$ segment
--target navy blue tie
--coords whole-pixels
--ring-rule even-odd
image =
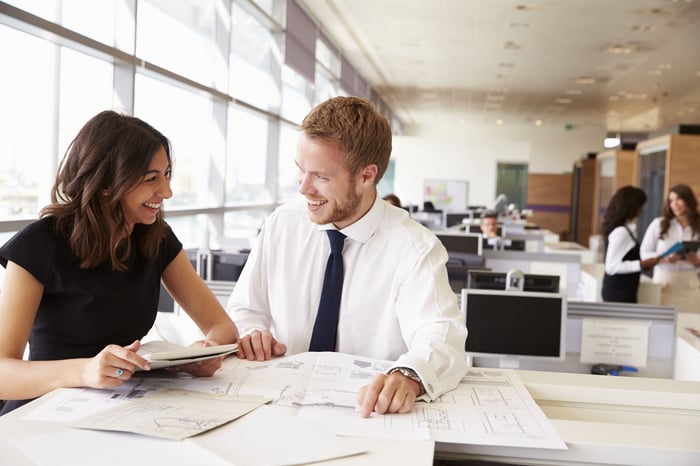
[[[311,339],[309,351],[335,351],[339,313],[343,281],[343,259],[342,254],[345,236],[339,230],[326,230],[330,243],[331,252],[328,258],[319,307]]]

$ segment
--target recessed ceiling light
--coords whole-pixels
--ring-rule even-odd
[[[648,24],[646,25],[633,25],[631,28],[632,31],[637,32],[652,32],[656,30],[656,25],[652,24]]]
[[[487,96],[487,101],[496,102],[500,102],[504,100],[506,96],[502,95],[496,95],[490,94],[488,95]]]
[[[572,100],[573,99],[569,98],[560,97],[555,99],[556,103],[561,104],[568,104],[572,102]]]
[[[620,97],[616,95],[609,96],[609,101],[619,101]]]
[[[643,93],[629,93],[625,95],[625,98],[631,100],[645,100],[648,98],[647,94]]]
[[[499,125],[503,125],[503,123],[504,123],[502,119],[498,119],[497,121],[496,119],[496,124]]]
[[[654,69],[649,71],[649,75],[654,76],[658,76],[662,74],[662,71],[658,69]]]
[[[630,44],[613,44],[608,46],[606,50],[608,53],[616,55],[626,55],[630,54],[635,51],[636,47]]]
[[[504,44],[504,49],[506,50],[517,51],[522,49],[522,45],[519,44],[513,41],[506,41]]]
[[[580,95],[582,94],[582,90],[578,89],[567,89],[565,92],[565,94],[570,95]]]
[[[578,84],[587,85],[591,85],[596,83],[597,82],[596,78],[586,76],[576,77],[575,82]]]
[[[672,66],[671,64],[665,63],[666,64],[661,64],[659,65],[659,69],[664,70],[668,70],[672,68]]]
[[[538,119],[533,123],[537,126],[541,126],[543,123],[543,121]]]
[[[537,11],[542,9],[542,5],[538,4],[520,4],[515,6],[515,9],[519,11]]]

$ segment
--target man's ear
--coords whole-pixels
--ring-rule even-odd
[[[371,164],[362,169],[360,175],[361,175],[361,179],[363,183],[370,183],[374,185],[378,170],[376,164]]]

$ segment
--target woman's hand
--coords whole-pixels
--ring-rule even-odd
[[[700,266],[700,258],[697,254],[697,252],[689,252],[686,256],[686,260],[693,264],[696,268]]]
[[[141,345],[140,341],[136,340],[131,344],[123,347],[116,345],[108,345],[99,353],[95,357],[88,359],[81,373],[82,385],[86,387],[99,388],[111,388],[119,386],[131,378],[136,369],[150,370],[150,365],[145,359],[136,354]]]
[[[198,377],[211,377],[221,368],[223,360],[226,356],[222,356],[186,364],[168,367],[165,370],[172,372],[185,372]],[[193,343],[188,347],[201,347],[216,346],[220,344],[212,340],[201,340]]]
[[[661,258],[657,256],[657,257],[650,258],[642,260],[640,260],[640,263],[641,269],[645,270],[648,269],[652,268],[656,265],[661,261]]]

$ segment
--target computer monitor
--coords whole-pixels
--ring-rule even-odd
[[[449,212],[445,214],[445,227],[448,228],[459,225],[463,225],[465,219],[471,220],[472,218],[476,218],[474,212]]]
[[[507,274],[503,272],[498,272],[479,270],[471,270],[469,273],[467,288],[473,289],[492,290],[506,290],[506,280]],[[560,293],[560,277],[555,275],[550,275],[530,274],[526,273],[524,276],[524,291],[536,292]]]
[[[525,251],[526,245],[525,240],[519,239],[504,238],[504,237],[499,236],[494,238],[483,238],[483,249],[500,250],[504,250]]]
[[[469,232],[472,233],[477,233],[481,234],[482,233],[480,224],[471,224],[473,225],[469,225]],[[503,232],[503,228],[500,224],[497,228],[496,233],[499,237],[502,236]]]
[[[484,266],[485,262],[483,256],[472,256],[482,260],[477,263],[466,263],[460,260],[454,260],[450,258],[446,265],[450,285],[453,291],[457,294],[461,293],[461,290],[468,287],[469,273],[474,270],[490,270]]]
[[[451,252],[471,254],[480,256],[482,253],[482,238],[480,234],[475,234],[461,233],[455,234],[441,233],[436,235],[450,254]]]
[[[421,211],[415,212],[411,214],[412,218],[427,228],[431,230],[436,231],[444,229],[444,216],[442,210],[436,210],[434,211]]]
[[[248,257],[248,253],[237,253],[218,251],[211,251],[212,263],[212,276],[207,278],[210,280],[217,281],[237,281]]]
[[[497,359],[500,367],[519,368],[519,360],[530,359],[548,361],[564,361],[566,352],[565,341],[567,310],[567,301],[563,294],[540,293],[530,292],[463,289],[461,296],[461,309],[465,316],[468,333],[465,345],[466,354],[474,358],[473,365],[479,365],[479,358]]]

